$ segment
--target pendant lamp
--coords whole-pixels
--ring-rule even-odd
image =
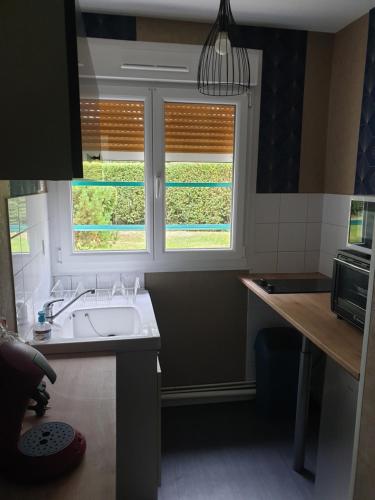
[[[218,14],[201,52],[198,68],[197,87],[202,94],[216,96],[231,96],[243,94],[250,89],[250,64],[248,54],[246,49],[242,47],[233,46],[233,35],[236,24],[231,9],[230,0],[220,0],[220,5]]]

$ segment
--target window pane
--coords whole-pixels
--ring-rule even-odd
[[[166,178],[165,202],[166,206],[166,249],[230,249],[232,245],[232,203],[235,106],[214,104],[167,103],[165,104],[166,162],[165,166]]]
[[[86,150],[92,150],[92,157],[96,157],[94,149],[98,146],[97,130],[100,126],[101,158],[84,162],[84,179],[72,181],[74,251],[131,251],[147,249],[146,232],[146,206],[144,164],[144,102],[124,101],[96,101],[89,109],[86,101],[87,113],[82,117],[83,140]],[[90,136],[91,126],[94,131]]]

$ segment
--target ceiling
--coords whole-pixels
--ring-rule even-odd
[[[258,25],[331,32],[336,32],[367,12],[375,5],[375,0],[231,0],[234,16],[238,24]],[[217,13],[219,0],[84,0],[80,0],[82,11],[151,17],[206,22],[213,22]]]

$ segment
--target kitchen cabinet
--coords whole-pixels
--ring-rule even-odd
[[[314,500],[350,500],[350,484],[353,453],[358,391],[358,381],[331,359],[327,358],[321,419],[317,463]]]
[[[0,59],[2,64],[0,86],[2,96],[1,123],[1,158],[0,179],[28,180],[41,179],[62,180],[82,177],[82,156],[79,97],[79,51],[85,51],[85,35],[79,22],[80,16],[77,0],[1,0],[0,5]]]

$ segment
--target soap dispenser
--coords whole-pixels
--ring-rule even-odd
[[[49,340],[51,336],[51,326],[46,320],[44,311],[39,311],[38,314],[38,320],[36,324],[34,326],[33,333],[33,337],[34,341],[39,341],[37,342],[45,341]]]

